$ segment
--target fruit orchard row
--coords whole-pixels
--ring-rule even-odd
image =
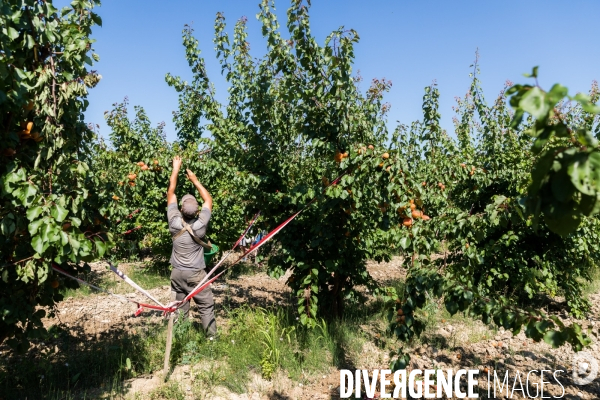
[[[178,153],[213,195],[215,205],[209,231],[212,239],[224,248],[235,240],[253,214],[263,211],[257,229],[271,229],[317,196],[319,200],[277,235],[266,251],[269,273],[276,278],[292,269],[288,284],[296,295],[300,323],[313,327],[320,316],[341,316],[346,304],[364,300],[355,287],[365,285],[388,300],[390,331],[408,343],[424,329],[419,310],[432,298],[441,298],[450,313],[462,312],[517,332],[524,327],[528,336],[557,346],[568,342],[578,350],[590,341],[577,325],[567,326],[539,311],[532,301],[538,296],[564,294],[572,313],[581,317],[590,306],[582,296],[583,283],[600,260],[597,213],[600,209],[597,84],[587,96],[577,95],[567,104],[568,91],[559,84],[546,92],[537,86],[515,85],[487,104],[475,71],[469,94],[458,101],[453,135],[441,129],[437,87],[427,87],[423,99],[423,119],[389,133],[386,128],[388,105],[382,101],[392,82],[374,79],[364,93],[351,73],[358,34],[352,30],[334,30],[320,46],[311,33],[307,5],[295,0],[287,13],[288,38],[283,38],[271,3],[262,1],[258,15],[268,52],[258,60],[249,55],[245,18],[236,22],[230,40],[223,15],[218,14],[215,23],[216,54],[229,86],[227,103],[217,102],[198,43],[189,27],[183,30],[184,53],[194,76],[190,83],[167,73],[166,80],[179,94],[179,106],[174,118],[179,140],[168,144],[161,124],[154,128],[140,106],[131,119],[126,100],[104,115],[111,130],[108,141],[96,140],[82,118],[88,88],[96,84],[99,77],[83,68],[92,42],[71,44],[72,23],[86,31],[99,20],[88,3],[60,16],[49,8],[42,31],[33,33],[15,4],[2,18],[16,32],[11,44],[15,59],[28,61],[11,75],[43,80],[41,85],[25,80],[23,86],[13,87],[14,78],[3,80],[3,106],[10,116],[2,121],[2,233],[3,253],[0,340],[14,336],[20,344],[42,332],[37,306],[61,300],[50,267],[53,262],[66,269],[82,271],[93,258],[125,256],[149,246],[157,259],[169,257],[171,242],[164,212],[171,158]],[[366,270],[366,260],[384,261],[400,253],[409,272],[403,293],[377,286]],[[392,367],[401,368],[408,358],[400,352]],[[194,188],[182,179],[178,197]],[[332,179],[341,175],[340,181],[323,191]],[[31,2],[28,9],[51,6]],[[32,46],[27,37],[33,34],[38,38]]]

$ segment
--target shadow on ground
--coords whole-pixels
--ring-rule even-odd
[[[124,389],[122,381],[134,375],[147,372],[162,354],[161,349],[152,349],[152,343],[147,337],[156,335],[164,329],[163,324],[157,323],[131,330],[115,329],[92,336],[86,334],[82,326],[55,325],[49,329],[51,338],[34,342],[28,352],[22,355],[16,354],[5,347],[0,349],[3,355],[0,367],[0,399],[31,399],[35,398],[54,399],[76,399],[82,397],[90,398],[106,392],[121,393]]]

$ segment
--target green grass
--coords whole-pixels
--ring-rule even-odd
[[[269,377],[265,370],[265,365],[270,364],[275,371],[282,370],[293,380],[302,383],[308,378],[307,371],[316,376],[328,370],[332,366],[341,367],[347,360],[347,352],[359,353],[364,339],[355,319],[336,322],[329,324],[322,319],[316,329],[311,330],[297,326],[295,318],[283,309],[273,310],[244,306],[226,312],[227,325],[220,328],[221,332],[217,339],[210,340],[189,321],[175,324],[171,363],[191,364],[211,364],[212,375],[208,381],[219,383],[234,392],[241,393],[247,390],[246,384],[252,373]],[[199,372],[201,378],[206,378],[207,371]]]
[[[163,385],[151,392],[149,396],[151,400],[167,399],[172,400],[185,400],[185,393],[177,382],[170,382],[170,383]]]
[[[294,381],[304,384],[332,368],[350,367],[360,360],[362,344],[373,338],[359,325],[380,326],[382,322],[381,303],[375,302],[368,306],[349,307],[343,320],[328,322],[321,320],[314,330],[299,327],[293,313],[285,308],[267,309],[246,306],[219,311],[226,322],[219,327],[220,335],[211,341],[194,321],[183,321],[175,323],[170,366],[191,365],[196,377],[193,389],[199,398],[201,393],[207,393],[216,385],[224,386],[233,392],[241,393],[247,391],[247,384],[252,374],[265,375],[265,367],[271,366],[274,373],[284,374]],[[122,393],[124,380],[162,370],[166,337],[166,321],[157,324],[147,321],[133,331],[115,330],[98,338],[87,337],[82,331],[51,327],[51,338],[45,340],[45,347],[53,351],[44,353],[38,348],[31,349],[26,355],[20,356],[12,353],[0,364],[0,392],[7,398],[40,398],[61,399],[112,398],[111,394]],[[152,398],[183,398],[179,387],[167,385],[154,392]]]
[[[600,268],[598,267],[597,267],[592,270],[590,274],[591,276],[591,280],[585,287],[583,291],[583,294],[587,296],[600,292]]]
[[[170,285],[170,270],[168,266],[155,267],[152,263],[138,263],[130,266],[122,271],[135,282],[143,288],[148,289],[166,285]],[[92,272],[78,276],[82,280],[106,290],[119,294],[128,293],[136,290],[123,281],[114,273],[99,275],[98,273]],[[88,296],[99,292],[85,285],[79,285],[79,287],[68,287],[62,283],[60,292],[64,298],[72,297],[74,298]],[[69,286],[75,286],[69,278],[61,276],[65,283],[69,281]]]

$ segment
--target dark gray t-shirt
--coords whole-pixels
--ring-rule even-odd
[[[192,237],[188,232],[185,232],[173,241],[173,248],[170,262],[173,267],[182,270],[194,270],[205,269],[204,254],[204,249],[200,244],[196,243]],[[183,217],[176,203],[168,204],[167,213],[169,230],[173,237],[183,229],[182,221]],[[197,219],[187,220],[185,221],[191,225],[192,230],[197,237],[202,238],[206,232],[206,228],[211,216],[211,212],[208,208],[203,207]]]

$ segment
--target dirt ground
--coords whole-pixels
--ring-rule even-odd
[[[557,375],[564,388],[564,396],[561,387],[546,373],[544,380],[551,383],[545,385],[544,396],[555,396],[568,399],[600,399],[600,380],[596,379],[590,384],[583,386],[575,385],[571,377],[574,352],[567,346],[558,349],[526,339],[523,332],[515,336],[502,330],[494,331],[480,323],[466,320],[460,323],[442,320],[427,335],[425,342],[439,345],[417,345],[412,352],[411,368],[428,369],[479,369],[480,398],[487,398],[487,370],[492,378],[495,371],[503,381],[505,372],[509,371],[511,391],[516,386],[511,398],[524,398],[518,382],[516,374],[526,387],[525,375],[531,370],[539,371],[530,375],[529,388],[531,398],[536,392],[535,383],[540,381],[540,370],[565,370],[563,374]],[[158,323],[162,317],[159,312],[145,312],[143,317],[135,317],[136,305],[104,294],[96,294],[84,297],[69,298],[58,305],[56,317],[44,319],[45,326],[61,323],[92,340],[102,334],[116,328],[132,330],[139,329],[148,322]],[[237,395],[219,386],[203,397],[215,399],[300,399],[339,398],[340,373],[332,367],[328,373],[304,386],[293,382],[281,373],[268,382],[256,375],[250,384],[248,393]],[[287,275],[279,279],[271,279],[263,272],[216,281],[212,287],[218,306],[225,300],[239,304],[247,302],[264,306],[284,303],[289,297],[289,289],[285,284]],[[389,354],[369,341],[363,346],[362,361],[356,368],[369,370],[389,368]],[[597,341],[600,313],[600,292],[591,296],[593,307],[588,319],[578,322],[592,334],[593,344],[587,350],[596,360],[600,360],[600,348]],[[397,258],[388,263],[368,263],[369,273],[381,283],[404,277],[406,272],[401,266],[401,260]],[[159,374],[130,380],[126,382],[131,398],[144,398],[144,395],[162,384]],[[170,377],[170,381],[177,381],[188,393],[195,377],[194,370],[203,366],[177,366]],[[170,300],[170,286],[162,286],[148,291],[165,304]],[[93,264],[93,271],[98,274],[109,274],[103,263]],[[136,301],[149,302],[144,297],[132,291],[125,296]],[[558,314],[561,319],[568,321],[567,315]],[[217,324],[222,325],[223,321],[217,316]]]
[[[138,325],[149,322],[158,322],[163,318],[160,311],[154,311],[146,309],[141,318],[133,316],[137,308],[135,303],[126,301],[103,293],[85,297],[67,298],[57,306],[56,317],[43,319],[44,326],[48,326],[60,323],[68,327],[78,326],[80,331],[91,337],[110,330],[115,327],[133,329]],[[290,296],[290,289],[285,283],[289,276],[289,272],[279,279],[272,279],[264,271],[248,275],[242,275],[232,279],[219,279],[211,285],[217,307],[222,304],[225,299],[235,304],[240,304],[248,302],[258,306],[265,306],[285,303]],[[105,263],[92,263],[91,268],[96,280],[105,277],[116,280],[118,289],[113,291],[117,293],[127,292],[124,296],[135,302],[154,304],[151,300],[133,289],[126,283],[114,277],[113,273],[107,269]],[[368,262],[368,270],[375,280],[382,282],[393,281],[405,276],[405,270],[401,268],[401,259],[395,259],[387,263],[380,264],[373,262]],[[164,285],[147,291],[165,305],[170,301],[170,286]],[[126,274],[137,264],[124,263],[119,266],[120,270]]]

